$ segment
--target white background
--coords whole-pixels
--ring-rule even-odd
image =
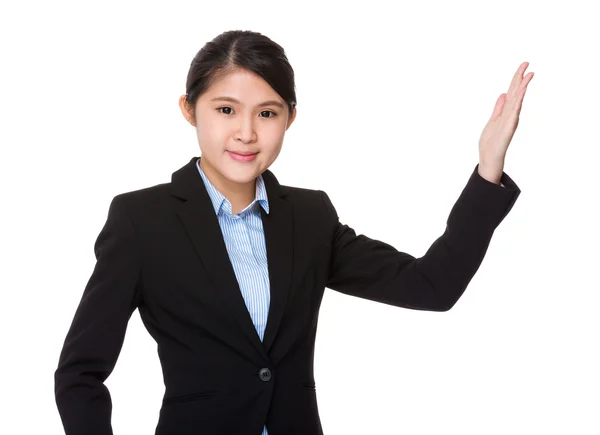
[[[282,184],[327,191],[342,221],[360,232],[419,258],[444,231],[449,212],[478,162],[478,139],[500,93],[505,92],[518,65],[527,60],[535,74],[525,97],[519,126],[507,153],[505,171],[523,190],[512,210],[496,230],[483,263],[460,301],[447,313],[410,311],[326,290],[321,309],[315,359],[315,375],[320,416],[326,434],[599,434],[600,426],[598,235],[598,110],[599,84],[597,15],[592,13],[592,2],[557,3],[522,1],[387,2],[373,1],[353,5],[346,2],[32,2],[4,3],[0,11],[1,61],[1,252],[2,416],[0,432],[14,434],[63,434],[54,399],[53,375],[66,332],[95,263],[93,244],[105,221],[110,200],[119,193],[170,181],[171,174],[200,153],[194,129],[183,118],[177,105],[192,58],[204,44],[223,31],[235,29],[260,31],[284,47],[297,76],[298,117],[286,134],[282,153],[270,168]],[[155,344],[134,312],[120,357],[107,383],[113,399],[114,434],[154,434],[164,387]]]

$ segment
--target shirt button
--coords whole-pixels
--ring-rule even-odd
[[[260,368],[259,375],[260,379],[265,382],[269,381],[271,378],[271,371],[267,368],[262,368],[261,370]]]

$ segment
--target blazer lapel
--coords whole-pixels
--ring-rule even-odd
[[[264,338],[261,342],[245,304],[226,247],[219,224],[207,191],[196,167],[196,161],[201,157],[193,157],[188,164],[172,174],[171,191],[172,195],[185,200],[176,204],[176,211],[182,222],[215,289],[223,301],[228,312],[233,316],[243,332],[263,357],[268,360],[268,354],[280,325],[291,286],[293,242],[293,216],[291,204],[285,200],[285,191],[270,170],[262,172],[269,203],[269,215],[260,207],[265,236],[270,284],[270,305]]]
[[[262,174],[266,187],[269,203],[269,215],[260,207],[265,237],[270,285],[270,306],[266,328],[263,340],[265,348],[269,351],[273,343],[281,322],[289,295],[292,283],[294,241],[293,210],[291,203],[285,199],[285,192],[271,171],[267,170]]]

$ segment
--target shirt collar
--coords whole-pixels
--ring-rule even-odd
[[[222,208],[231,215],[232,212],[232,207],[229,201],[222,193],[218,191],[208,179],[204,172],[199,165],[200,159],[197,159],[196,164],[197,168],[205,185],[213,206],[214,210],[217,215]],[[269,214],[269,204],[265,184],[261,173],[256,179],[256,193],[254,201],[244,210],[254,206],[254,203],[257,202],[261,205],[267,214]]]

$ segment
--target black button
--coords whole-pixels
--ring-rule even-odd
[[[266,382],[270,380],[271,378],[271,371],[267,368],[261,368],[259,372],[259,376],[261,380]]]

